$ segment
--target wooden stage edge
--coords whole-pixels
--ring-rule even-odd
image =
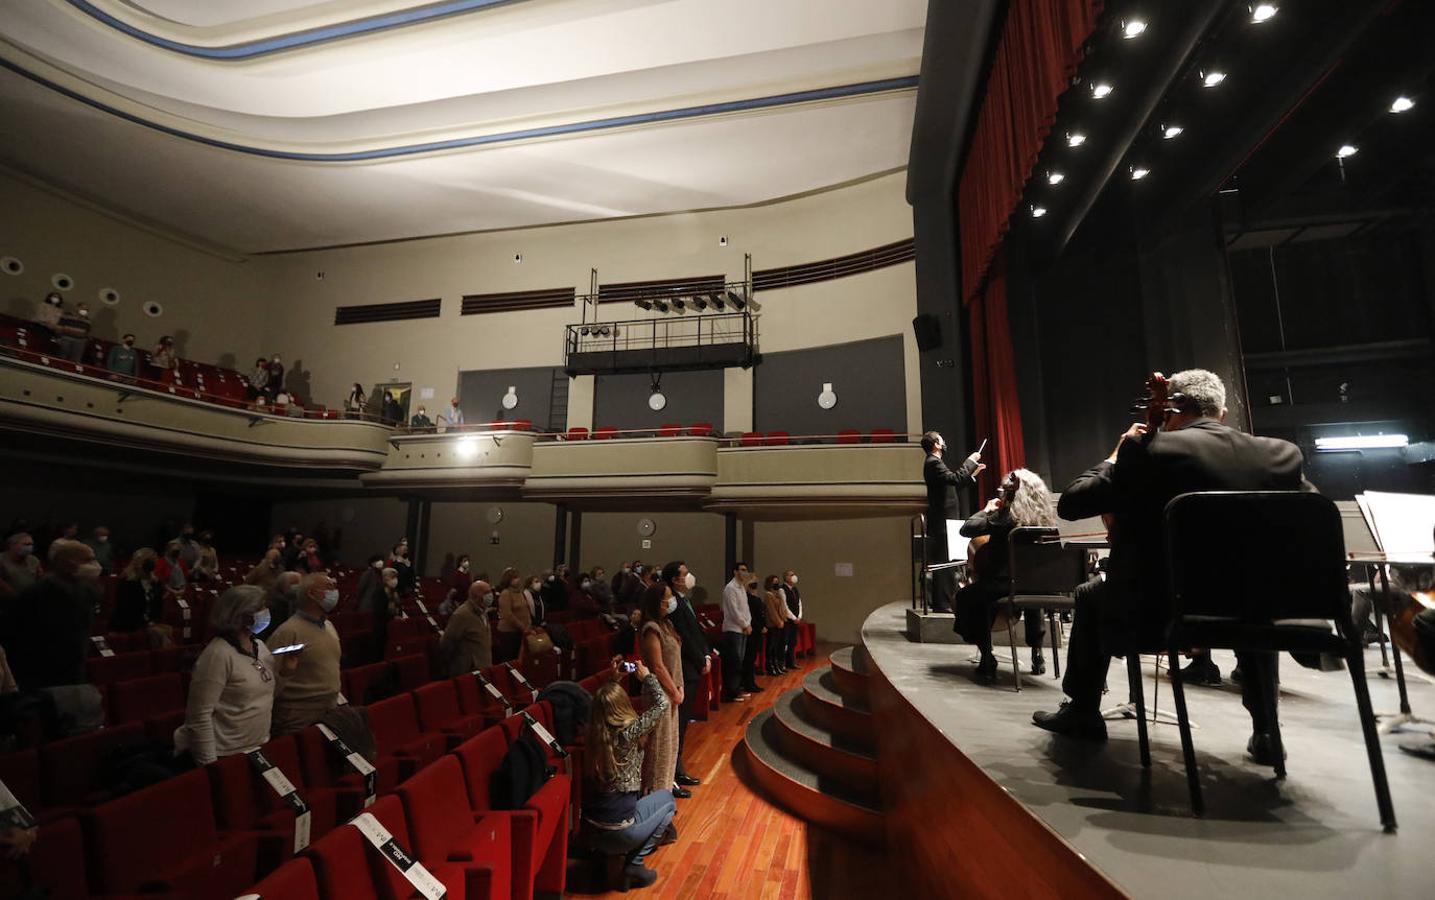
[[[1062,898],[1066,900],[1128,897],[1126,893],[1088,861],[1085,857],[962,753],[957,744],[913,706],[892,683],[869,652],[870,699],[878,742],[878,776],[885,810],[887,842],[891,858],[901,860],[915,896],[927,898]]]

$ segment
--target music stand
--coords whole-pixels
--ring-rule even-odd
[[[1380,566],[1372,560],[1382,556],[1379,545],[1359,504],[1354,500],[1334,501],[1340,514],[1347,559],[1353,564],[1363,564],[1367,580],[1373,593],[1376,589],[1375,573]],[[1390,662],[1386,646],[1388,638],[1384,629],[1382,603],[1372,602],[1372,614],[1380,639],[1378,643],[1382,659],[1381,677],[1390,678]]]

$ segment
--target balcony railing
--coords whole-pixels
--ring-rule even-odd
[[[757,341],[756,318],[749,312],[703,315],[671,315],[661,318],[570,324],[565,329],[565,370],[569,375],[707,369],[751,365],[755,357]]]

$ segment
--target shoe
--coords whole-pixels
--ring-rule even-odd
[[[788,659],[785,664],[786,668],[790,669],[794,669],[798,666],[794,659]]]
[[[675,799],[688,799],[692,797],[692,792],[685,787],[675,786],[670,790]]]
[[[1371,626],[1367,625],[1363,631],[1362,638],[1364,645],[1369,646],[1387,642],[1388,638],[1384,633]]]
[[[1033,722],[1039,727],[1051,732],[1080,740],[1103,741],[1107,739],[1106,725],[1098,711],[1080,712],[1069,700],[1062,703],[1058,711],[1051,713],[1040,711],[1033,714]]]
[[[974,673],[973,678],[978,684],[987,685],[995,684],[997,673],[997,662],[994,656],[983,656]]]
[[[1274,749],[1274,741],[1271,734],[1257,732],[1252,734],[1247,746],[1247,755],[1254,762],[1260,765],[1273,767],[1277,764]],[[1281,758],[1285,760],[1286,756],[1283,746]]]
[[[657,843],[657,846],[665,846],[676,842],[678,838],[678,831],[675,824],[670,823],[663,835]]]
[[[759,693],[763,692],[765,689],[755,683],[743,687],[742,690],[750,694]]]
[[[1046,671],[1046,667],[1043,655],[1039,653],[1033,653],[1031,661],[1030,674],[1035,676],[1044,675]]]
[[[624,871],[629,888],[636,887],[640,888],[650,886],[657,880],[657,872],[648,868],[643,863],[630,863],[625,866]]]
[[[1206,686],[1220,686],[1222,682],[1220,670],[1208,657],[1199,657],[1194,659],[1185,667],[1180,670],[1180,676],[1183,684]]]
[[[679,785],[688,786],[696,786],[701,784],[700,780],[684,772],[679,772],[676,776],[675,780]]]

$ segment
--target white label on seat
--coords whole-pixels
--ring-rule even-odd
[[[429,612],[426,606],[422,600],[415,600],[416,604],[422,613],[427,614]]]
[[[94,644],[102,657],[112,657],[116,655],[114,651],[109,646],[104,636],[99,635],[91,636],[91,640]]]
[[[365,837],[412,886],[427,900],[443,900],[446,896],[446,889],[427,869],[398,844],[389,832],[370,813],[362,813],[348,823],[358,829]]]

